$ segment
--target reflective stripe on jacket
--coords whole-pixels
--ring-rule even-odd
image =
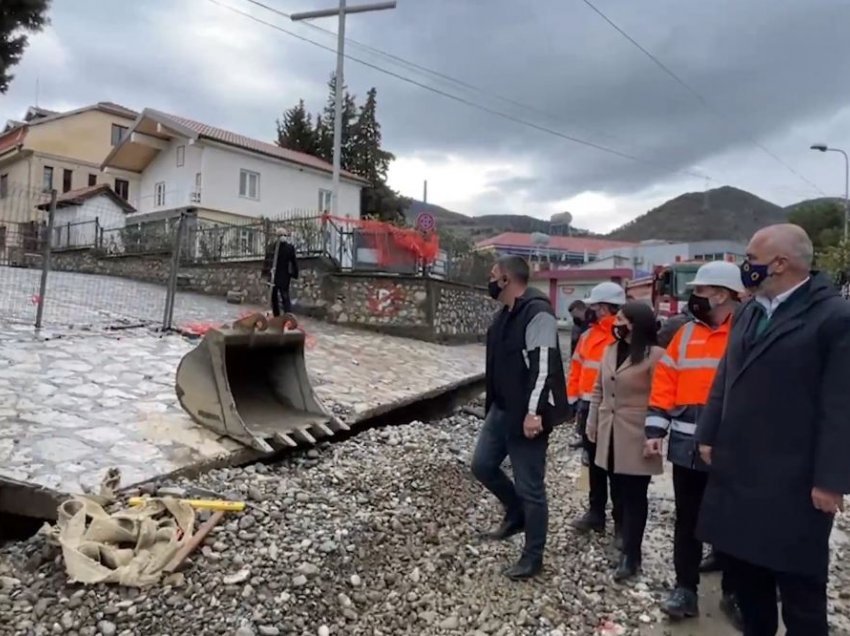
[[[596,382],[605,348],[615,341],[612,329],[615,318],[610,315],[595,322],[581,337],[571,359],[567,392],[569,402],[573,403],[578,400],[590,400]]]
[[[731,324],[731,316],[716,329],[695,320],[688,322],[678,330],[668,346],[665,354],[656,365],[650,397],[646,428],[646,438],[663,438],[669,431],[668,458],[672,463],[685,467],[703,470],[707,468],[699,458],[695,437],[699,413],[707,402],[717,368],[726,350]]]

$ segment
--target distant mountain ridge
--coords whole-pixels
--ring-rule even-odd
[[[843,200],[832,198],[812,199],[799,202],[784,208],[746,191],[730,186],[724,186],[710,191],[685,193],[672,199],[603,236],[610,239],[636,242],[654,239],[675,241],[718,240],[747,241],[756,230],[767,225],[787,221],[789,214],[801,206]],[[551,225],[548,220],[517,214],[470,216],[452,211],[433,204],[413,200],[405,214],[408,223],[413,224],[418,214],[426,212],[434,215],[438,228],[442,228],[461,238],[466,238],[475,242],[506,232],[532,233],[536,232],[549,233]],[[579,228],[572,228],[572,234],[578,236],[602,236]]]

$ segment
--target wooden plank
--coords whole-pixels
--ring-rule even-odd
[[[198,547],[215,526],[222,520],[226,513],[223,511],[216,511],[211,516],[204,524],[202,524],[185,545],[179,550],[170,563],[166,567],[164,571],[170,573],[176,571],[183,563]]]

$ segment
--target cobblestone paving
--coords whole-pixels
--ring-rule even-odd
[[[99,306],[88,297],[85,304],[67,305],[68,313],[63,316],[46,311],[45,330],[37,336],[30,327],[8,320],[2,304],[0,316],[0,475],[67,492],[79,492],[83,486],[96,487],[107,467],[118,466],[122,471],[124,485],[134,483],[238,451],[244,447],[195,425],[181,409],[174,392],[174,377],[179,359],[196,344],[180,336],[157,334],[143,328],[112,332],[71,330],[78,316],[95,325],[98,316],[111,320],[109,297]],[[485,353],[480,345],[447,347],[339,327],[305,319],[301,324],[307,333],[307,366],[317,393],[327,407],[353,421],[365,418],[378,410],[482,373]],[[251,307],[228,305],[219,299],[193,294],[179,294],[174,318],[177,325],[199,320],[225,323]],[[138,302],[145,303],[150,288],[162,290],[156,286],[109,278],[105,279],[129,299],[135,291]],[[65,282],[70,286],[79,275],[71,275]]]

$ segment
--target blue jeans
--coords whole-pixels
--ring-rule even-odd
[[[523,437],[521,430],[522,424],[496,407],[491,407],[482,427],[473,456],[471,469],[476,479],[502,503],[506,511],[506,520],[510,522],[524,521],[525,533],[525,545],[522,558],[536,562],[542,561],[546,540],[548,524],[548,505],[545,487],[545,473],[548,436],[544,434],[534,440]],[[515,482],[514,484],[501,468],[501,463],[510,456]]]

